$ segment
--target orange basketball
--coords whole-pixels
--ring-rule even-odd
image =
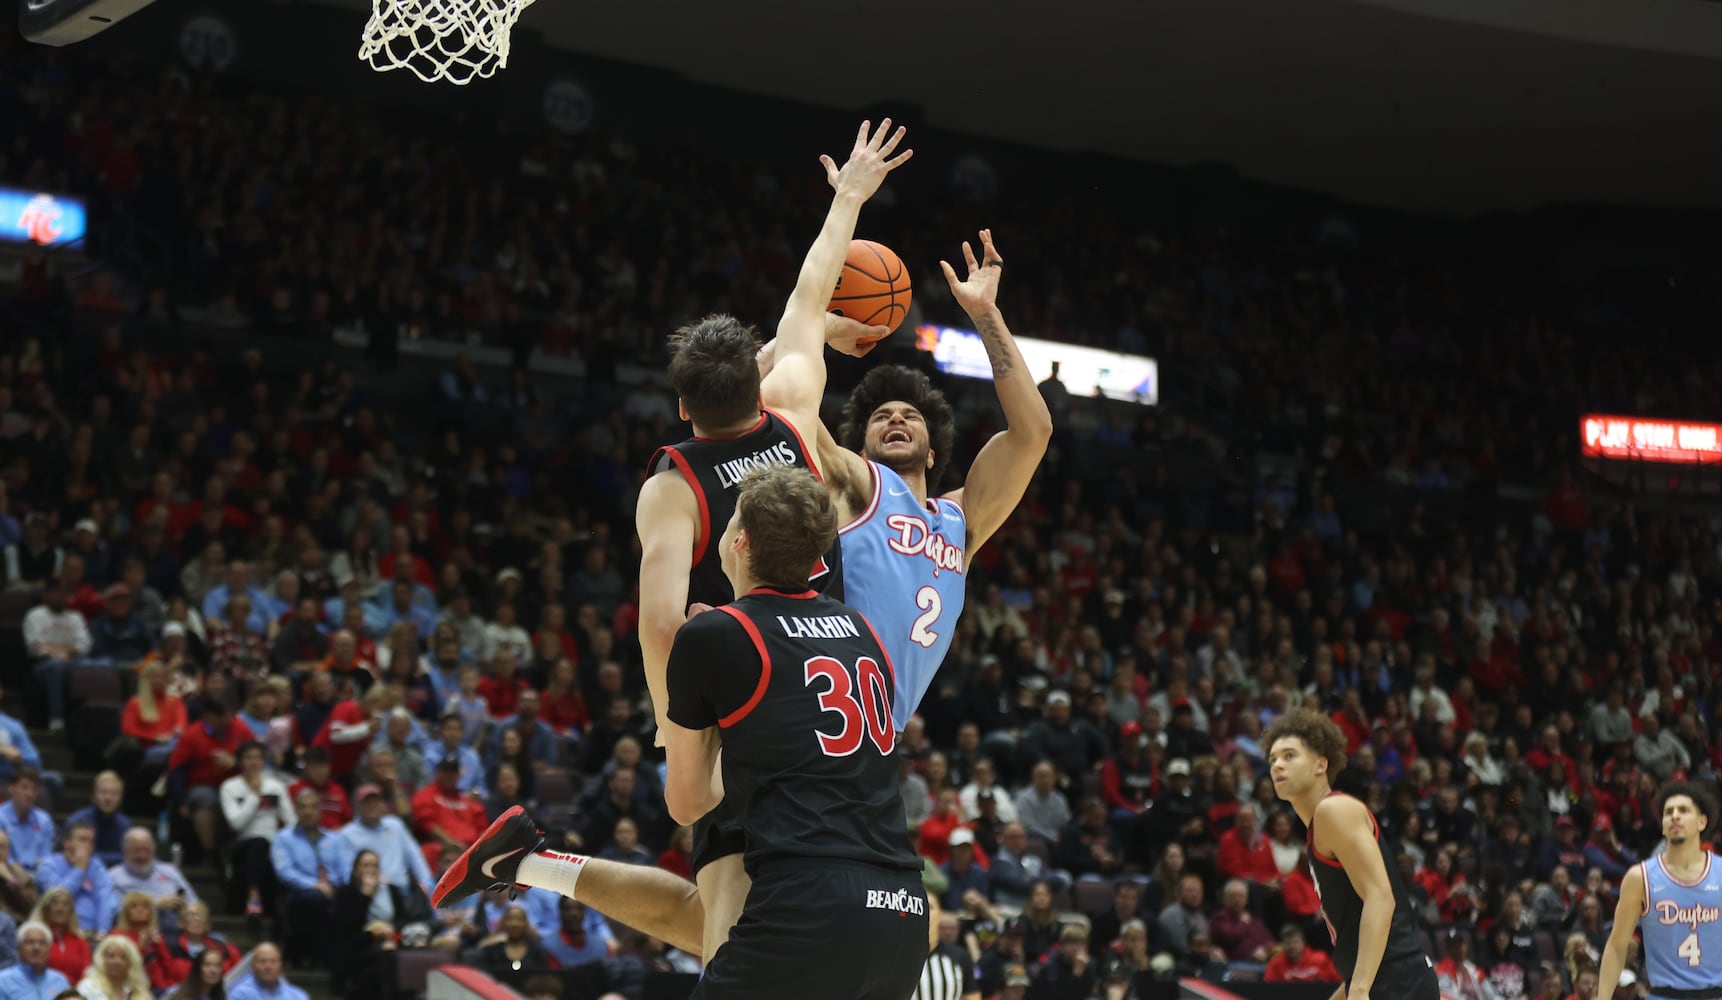
[[[868,325],[884,325],[894,331],[906,318],[912,299],[912,286],[904,264],[894,251],[878,242],[856,239],[850,243],[844,266],[828,308],[832,312]]]

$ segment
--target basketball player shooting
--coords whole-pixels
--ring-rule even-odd
[[[895,152],[906,132],[886,119],[876,131],[863,122],[848,161],[839,169],[830,157],[820,157],[836,192],[827,218],[808,254],[776,332],[786,362],[769,380],[793,385],[774,394],[782,409],[761,411],[762,385],[755,358],[760,346],[753,330],[727,317],[709,317],[675,336],[670,371],[684,417],[693,424],[694,437],[658,455],[637,504],[637,521],[642,543],[640,634],[646,674],[662,739],[667,742],[675,727],[666,714],[665,674],[671,645],[691,603],[717,606],[733,598],[714,543],[734,508],[744,472],[766,462],[802,465],[819,474],[803,442],[816,433],[825,377],[822,352],[829,330],[847,331],[851,348],[858,335],[879,335],[887,331],[832,320],[825,311],[863,205],[912,151]],[[719,808],[697,826],[694,858],[697,887],[667,872],[546,850],[528,818],[512,825],[500,819],[444,876],[432,897],[440,906],[496,884],[541,886],[577,898],[605,915],[660,938],[691,954],[712,955],[736,920],[749,888],[738,827]],[[821,585],[835,584],[835,569],[822,575]]]
[[[897,666],[894,728],[901,732],[925,695],[950,646],[966,598],[965,575],[976,554],[1015,509],[1046,452],[1053,431],[1050,413],[996,303],[1004,262],[988,229],[980,235],[981,258],[966,241],[962,246],[967,275],[960,279],[950,263],[940,262],[954,299],[966,312],[985,345],[993,371],[995,390],[1007,424],[977,454],[961,487],[941,495],[937,493],[950,462],[956,434],[953,408],[925,374],[900,365],[880,365],[867,373],[845,404],[840,443],[820,424],[817,460],[839,510],[845,570],[845,600],[873,623]],[[785,356],[779,344],[760,352],[762,369],[773,373],[764,386],[767,405],[778,405],[774,395],[784,383],[774,377]],[[803,364],[823,366],[823,354],[815,351]]]
[[[1429,958],[1422,950],[1417,922],[1395,864],[1387,856],[1375,817],[1362,801],[1332,790],[1331,781],[1345,766],[1345,738],[1337,724],[1323,714],[1296,709],[1279,717],[1263,736],[1277,797],[1291,805],[1308,829],[1307,843],[1311,872],[1334,945],[1333,963],[1345,981],[1332,1000],[1368,1000],[1374,994],[1388,1000],[1440,1000],[1440,989]]]
[[[1715,868],[1713,855],[1703,846],[1703,836],[1718,808],[1716,801],[1696,785],[1678,782],[1665,787],[1661,795],[1662,832],[1667,845],[1664,853],[1632,867],[1622,880],[1613,929],[1602,953],[1598,997],[1613,997],[1627,960],[1628,949],[1635,929],[1641,933],[1649,996],[1674,1000],[1717,1000],[1722,997],[1722,872]]]

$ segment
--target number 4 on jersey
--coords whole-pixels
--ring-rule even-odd
[[[857,751],[865,740],[870,740],[882,756],[892,752],[895,737],[890,708],[890,684],[880,664],[871,657],[863,656],[855,664],[853,672],[841,662],[829,656],[817,656],[804,663],[805,684],[811,688],[819,677],[827,681],[827,689],[817,695],[821,711],[837,713],[843,727],[834,735],[816,731],[822,752],[831,757],[846,757]]]
[[[1677,951],[1677,955],[1687,960],[1690,966],[1695,967],[1699,966],[1701,962],[1701,950],[1698,932],[1694,931],[1683,940]]]

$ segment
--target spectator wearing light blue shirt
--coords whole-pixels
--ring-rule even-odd
[[[609,958],[615,945],[613,932],[604,917],[596,911],[571,898],[558,896],[558,925],[547,932],[540,931],[540,944],[562,969],[569,969]]]
[[[362,615],[362,626],[366,634],[379,642],[386,636],[390,622],[382,607],[363,598],[360,581],[350,575],[337,580],[340,590],[339,596],[328,598],[323,605],[324,617],[319,627],[326,635],[341,627],[348,607],[359,607]]]
[[[439,724],[440,740],[430,746],[425,754],[427,762],[434,765],[442,760],[453,757],[460,763],[460,773],[457,788],[463,794],[476,792],[482,799],[487,793],[484,777],[485,773],[483,761],[477,751],[463,743],[464,723],[458,713],[443,714]]]
[[[7,834],[11,843],[11,858],[33,872],[52,852],[55,831],[53,821],[47,812],[35,806],[40,792],[40,776],[34,768],[20,767],[14,772],[10,802],[0,806],[0,830]]]
[[[526,912],[529,925],[539,937],[541,943],[557,933],[561,926],[559,902],[563,897],[555,891],[533,887],[511,899],[507,892],[496,893],[488,892],[478,894],[471,921],[480,931],[481,937],[500,932],[500,922],[509,908],[519,906]]]
[[[157,910],[160,932],[170,941],[176,939],[180,932],[180,916],[188,905],[199,902],[198,895],[180,870],[171,863],[157,860],[157,846],[153,833],[144,826],[136,826],[127,831],[121,840],[122,862],[108,867],[107,872],[116,902],[133,891],[151,898]],[[78,820],[75,816],[68,824],[68,828]]]
[[[415,883],[428,897],[434,881],[418,843],[402,820],[387,813],[388,805],[378,785],[368,784],[359,787],[355,793],[358,818],[338,831],[352,849],[353,856],[364,850],[371,850],[378,855],[381,878],[388,883],[408,892]]]
[[[436,626],[438,612],[434,602],[428,605],[420,602],[415,586],[408,580],[397,580],[382,592],[388,595],[379,609],[384,635],[399,622],[409,622],[413,627],[421,642],[430,639]]]
[[[44,894],[57,888],[66,890],[71,894],[76,915],[81,926],[96,931],[112,927],[118,910],[118,897],[107,871],[94,856],[94,828],[84,822],[69,825],[65,835],[62,853],[49,856],[43,860],[36,873],[38,885]]]
[[[17,941],[17,924],[11,914],[0,909],[0,969],[10,968],[16,965],[19,959]]]
[[[498,724],[489,743],[488,753],[491,763],[495,764],[499,756],[502,730],[512,726],[519,731],[527,754],[534,764],[549,767],[557,764],[564,740],[550,725],[539,718],[541,695],[537,690],[527,689],[520,693],[515,716]]]
[[[257,946],[252,955],[251,974],[227,993],[229,1000],[310,1000],[305,991],[292,985],[282,976],[283,960],[281,951],[274,943],[265,941]]]
[[[27,766],[40,772],[42,762],[38,751],[23,724],[6,713],[0,712],[0,783],[10,782],[16,769]]]
[[[205,621],[225,621],[226,607],[230,597],[242,593],[251,599],[251,609],[246,621],[247,629],[257,635],[266,635],[269,622],[276,618],[276,600],[252,582],[249,564],[241,560],[234,560],[227,565],[226,582],[211,589],[205,596],[201,609]]]
[[[278,834],[272,842],[269,856],[277,877],[285,891],[288,935],[286,945],[295,960],[329,954],[331,943],[327,933],[333,921],[333,901],[336,889],[346,882],[353,865],[354,853],[345,837],[320,827],[322,798],[314,788],[305,788],[295,798],[293,805],[297,822],[293,827]]]
[[[403,706],[397,706],[388,713],[386,723],[372,741],[373,746],[385,746],[399,753],[403,748],[416,751],[428,764],[440,759],[442,755],[437,743],[410,710]]]
[[[0,998],[7,1000],[51,1000],[61,992],[71,989],[71,984],[61,973],[47,967],[52,944],[52,932],[45,924],[30,920],[17,929],[18,964],[0,971]]]

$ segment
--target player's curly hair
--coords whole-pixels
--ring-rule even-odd
[[[837,436],[840,444],[861,454],[864,450],[866,428],[871,416],[880,406],[893,401],[907,402],[920,412],[926,423],[934,462],[926,474],[928,493],[936,493],[949,466],[956,436],[954,410],[944,394],[934,386],[926,374],[903,365],[880,365],[870,370],[856,387],[843,407],[842,420]]]
[[[668,339],[671,356],[668,371],[671,384],[694,423],[710,429],[734,425],[759,413],[760,387],[757,354],[761,343],[756,329],[728,315],[716,314],[679,329]]]
[[[1664,784],[1660,790],[1656,802],[1656,815],[1658,822],[1670,798],[1681,796],[1685,796],[1691,799],[1699,813],[1705,817],[1708,822],[1706,833],[1710,833],[1716,824],[1719,807],[1717,797],[1703,784],[1691,781],[1679,781]]]
[[[1294,709],[1284,713],[1271,724],[1262,736],[1261,745],[1269,750],[1281,739],[1289,737],[1299,739],[1317,756],[1325,758],[1328,763],[1327,775],[1330,782],[1345,768],[1347,760],[1345,736],[1336,723],[1326,715],[1306,709]]]

